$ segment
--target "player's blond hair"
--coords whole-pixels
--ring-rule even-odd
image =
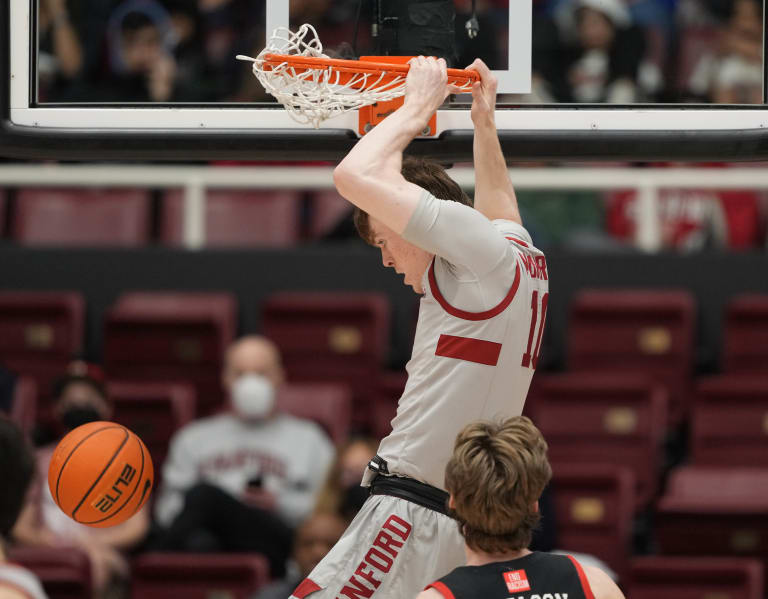
[[[423,188],[439,199],[454,201],[473,207],[473,201],[463,190],[447,173],[443,166],[432,160],[403,155],[401,170],[403,177],[408,181]],[[355,207],[354,216],[354,223],[361,238],[369,244],[374,245],[371,232],[368,213]]]
[[[453,514],[459,523],[460,530],[470,548],[488,553],[495,554],[524,549],[530,544],[532,533],[540,518],[536,504],[552,473],[547,457],[547,445],[541,433],[528,417],[516,416],[500,422],[479,421],[466,426],[457,437],[453,454],[446,467],[445,484],[454,501]]]

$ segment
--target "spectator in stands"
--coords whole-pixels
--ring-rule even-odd
[[[340,449],[318,498],[317,511],[324,512],[332,512],[338,514],[345,519],[351,521],[362,506],[369,493],[369,489],[360,486],[361,477],[371,459],[375,456],[378,448],[378,443],[375,439],[367,437],[359,437],[350,440],[344,447]]]
[[[58,101],[72,80],[80,75],[83,65],[83,50],[78,33],[70,18],[66,0],[41,0],[39,4],[38,23],[38,59],[37,63],[38,89],[38,101]]]
[[[4,416],[0,415],[0,481],[2,481],[2,492],[0,492],[0,596],[4,599],[45,599],[46,595],[39,581],[34,574],[23,568],[8,562],[5,552],[5,544],[21,510],[26,492],[34,473],[34,457],[20,430]]]
[[[155,544],[158,550],[214,551],[253,551],[263,553],[269,558],[273,577],[282,577],[285,572],[285,562],[290,552],[292,531],[313,509],[318,491],[334,457],[334,447],[318,425],[278,412],[275,408],[276,389],[284,378],[279,352],[273,343],[263,337],[249,336],[239,340],[227,350],[222,380],[229,397],[228,409],[219,414],[193,422],[177,432],[172,441],[156,503],[157,522],[166,529]]]
[[[573,100],[580,103],[631,103],[639,100],[637,81],[638,72],[644,52],[644,40],[642,31],[632,25],[629,13],[621,0],[579,0],[572,16],[575,20],[575,37],[570,44],[568,76]]]
[[[306,519],[297,530],[292,554],[293,560],[289,573],[284,580],[277,581],[264,588],[255,595],[253,599],[286,599],[293,591],[308,575],[337,542],[347,526],[348,522],[334,513],[318,512]]]
[[[106,72],[93,81],[81,83],[79,87],[73,90],[71,96],[82,101],[113,102],[131,103],[138,102],[162,102],[181,101],[185,100],[183,84],[177,78],[177,65],[173,54],[176,44],[176,39],[169,14],[162,5],[154,0],[126,0],[117,6],[108,18],[106,46],[108,53],[106,61]]]
[[[145,539],[149,526],[149,511],[146,507],[127,521],[119,525],[107,528],[93,528],[77,523],[61,511],[52,498],[47,482],[49,464],[58,440],[71,430],[89,422],[111,420],[112,408],[102,381],[87,374],[99,372],[98,368],[88,368],[83,362],[75,362],[68,369],[70,373],[54,383],[55,413],[60,434],[56,442],[41,448],[37,452],[37,475],[32,485],[20,517],[13,531],[14,538],[21,544],[30,546],[63,547],[74,545],[88,554],[90,558],[94,589],[101,597],[125,586],[130,569],[124,553],[133,549]]]
[[[763,32],[762,3],[755,0],[735,0],[732,4],[732,13],[721,35],[718,51],[704,54],[694,68],[689,84],[689,89],[696,97],[703,98],[715,103],[736,104],[762,104],[763,81]]]

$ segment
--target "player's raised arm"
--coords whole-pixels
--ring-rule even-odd
[[[334,183],[342,196],[399,234],[403,232],[423,192],[420,187],[405,180],[401,173],[402,152],[411,141],[426,125],[430,117],[443,102],[448,93],[446,64],[443,59],[418,57],[410,61],[411,67],[407,76],[404,104],[360,140],[334,171]]]
[[[480,76],[481,81],[474,84],[472,90],[473,100],[471,111],[474,128],[473,154],[475,170],[475,186],[474,207],[489,219],[504,219],[522,223],[513,186],[509,178],[506,164],[502,152],[495,123],[495,110],[497,86],[497,80],[483,61],[477,59],[467,68],[477,72]]]

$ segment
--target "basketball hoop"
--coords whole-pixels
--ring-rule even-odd
[[[253,62],[253,73],[267,91],[279,101],[296,121],[318,127],[325,119],[381,102],[388,102],[402,97],[405,92],[405,81],[410,65],[402,63],[403,57],[392,57],[397,63],[385,62],[391,57],[376,57],[383,61],[333,59],[322,53],[323,48],[313,25],[303,24],[295,34],[284,27],[277,28],[263,51],[255,58],[239,55],[237,59]],[[470,92],[473,83],[480,78],[475,71],[448,68],[448,82],[463,91]]]

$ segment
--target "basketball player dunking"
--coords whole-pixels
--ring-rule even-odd
[[[473,88],[474,158],[476,181],[474,205],[438,164],[403,159],[402,152],[449,94],[444,60],[420,57],[413,59],[407,78],[404,105],[361,139],[336,169],[333,177],[340,193],[357,207],[356,222],[362,238],[381,249],[383,265],[396,269],[422,298],[406,388],[400,400],[390,435],[383,440],[362,481],[372,493],[340,541],[293,593],[295,599],[413,598],[425,585],[464,563],[463,542],[455,521],[446,514],[447,494],[444,490],[444,472],[457,433],[471,420],[520,415],[537,361],[547,307],[548,279],[545,259],[523,227],[494,124],[496,80],[479,59],[471,66],[482,78]]]

